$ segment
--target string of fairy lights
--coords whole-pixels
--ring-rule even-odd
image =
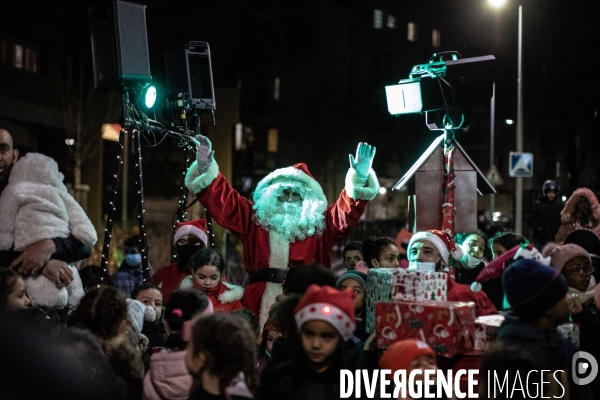
[[[147,147],[154,147],[159,145],[169,136],[175,137],[177,147],[183,147],[185,163],[181,181],[182,196],[178,202],[177,217],[173,224],[173,235],[176,228],[177,223],[186,221],[189,208],[195,201],[187,206],[188,191],[185,185],[185,175],[191,163],[192,157],[195,153],[195,149],[189,140],[192,136],[200,134],[200,117],[194,112],[196,131],[191,131],[187,128],[186,113],[182,113],[182,127],[177,127],[177,131],[166,129],[158,122],[150,119],[136,108],[137,101],[130,102],[130,92],[134,93],[132,88],[121,88],[121,108],[122,116],[120,121],[122,128],[119,137],[119,153],[117,157],[117,170],[113,177],[113,181],[111,190],[101,258],[101,267],[104,273],[101,279],[104,283],[109,280],[108,270],[110,247],[118,190],[121,183],[121,179],[124,156],[125,140],[131,140],[133,153],[138,155],[134,165],[138,173],[135,182],[137,204],[137,212],[139,232],[139,246],[142,258],[143,281],[148,282],[150,269],[148,259],[148,250],[145,217],[142,157],[142,140],[144,140]],[[207,231],[210,247],[215,248],[212,217],[206,212]],[[208,130],[215,126],[214,109],[211,109],[213,117],[213,125]],[[157,140],[157,134],[164,135],[162,139]],[[173,262],[176,258],[176,253],[173,251]],[[153,138],[153,143],[149,140]]]

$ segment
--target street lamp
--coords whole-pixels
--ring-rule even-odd
[[[519,5],[518,34],[518,55],[517,88],[517,109],[517,127],[516,131],[517,135],[516,140],[516,152],[523,152],[523,111],[522,88],[522,5]],[[522,233],[523,207],[523,178],[516,178],[515,209],[515,231],[520,234]],[[493,7],[499,7],[505,4],[507,0],[487,0]]]

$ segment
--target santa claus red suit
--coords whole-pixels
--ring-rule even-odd
[[[351,156],[351,167],[346,177],[345,187],[336,202],[328,206],[322,189],[303,163],[273,171],[258,183],[251,200],[243,197],[228,184],[214,159],[205,163],[206,167],[204,171],[198,165],[203,147],[198,147],[198,158],[188,170],[185,181],[187,187],[196,194],[202,205],[207,209],[218,224],[229,230],[243,242],[245,267],[250,275],[250,284],[245,288],[242,304],[260,318],[260,327],[267,321],[269,307],[275,302],[275,296],[281,293],[281,287],[287,268],[296,265],[318,262],[331,268],[331,247],[349,234],[359,220],[367,205],[378,194],[379,184],[371,165],[375,150],[369,146],[362,151],[360,143],[356,159]],[[203,138],[209,150],[203,149],[212,156],[209,139]],[[362,170],[364,180],[356,174]],[[368,166],[364,162],[366,153]]]

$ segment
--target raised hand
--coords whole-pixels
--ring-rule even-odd
[[[212,143],[206,136],[201,135],[194,141],[197,146],[197,155],[196,159],[197,161],[198,167],[201,173],[205,173],[208,169],[211,164],[214,160],[214,150],[212,150]]]
[[[356,176],[355,182],[364,184],[367,180],[368,175],[371,168],[374,157],[376,152],[376,148],[366,143],[360,142],[357,148],[356,157],[350,154],[349,156],[350,166],[355,170]]]

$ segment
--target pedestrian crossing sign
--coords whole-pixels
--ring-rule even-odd
[[[501,186],[505,183],[504,182],[496,166],[492,164],[486,174],[486,178],[489,182],[491,184],[494,186]]]
[[[532,177],[533,173],[533,153],[517,152],[510,152],[509,157],[509,176],[513,177],[522,178],[528,178]]]

